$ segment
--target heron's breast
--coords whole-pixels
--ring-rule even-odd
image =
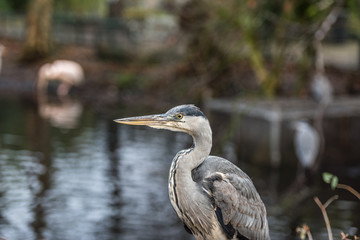
[[[188,161],[188,158],[183,158],[186,154],[186,152],[180,152],[174,159],[172,163],[169,175],[169,196],[173,207],[178,216],[190,229],[195,236],[199,235],[208,236],[212,235],[212,232],[216,229],[217,223],[215,212],[210,200],[207,195],[203,193],[201,186],[192,180],[191,169],[184,168],[185,163],[182,161]]]

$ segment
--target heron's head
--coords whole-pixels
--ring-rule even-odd
[[[185,132],[193,136],[206,133],[211,134],[209,122],[205,115],[201,112],[199,108],[193,105],[181,105],[173,108],[163,114],[151,115],[118,119],[114,120],[115,122],[123,124],[134,125],[145,125],[154,128],[161,129],[165,129],[173,131],[181,132]]]
[[[306,120],[302,119],[303,120],[297,120],[290,123],[290,128],[295,131],[304,131],[302,130],[308,128],[309,124]]]

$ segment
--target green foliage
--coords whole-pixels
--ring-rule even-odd
[[[330,184],[330,185],[333,191],[334,190],[335,190],[338,184],[338,177],[330,173],[326,172],[325,171],[322,175],[323,179],[324,182]]]
[[[353,34],[360,38],[360,1],[356,0],[347,0],[345,7],[349,9],[348,24],[349,28]]]
[[[116,86],[120,89],[125,90],[135,90],[133,89],[139,90],[144,89],[142,88],[146,87],[146,82],[144,77],[131,72],[120,72],[122,73],[118,73],[114,78]]]
[[[313,64],[303,66],[304,58],[312,58],[312,43],[314,32],[330,11],[336,0],[297,0],[293,1],[287,0],[268,1],[248,0],[244,1],[234,0],[219,1],[215,0],[206,1],[202,0],[190,0],[184,6],[180,16],[180,27],[189,35],[188,54],[188,59],[192,66],[201,77],[207,78],[207,83],[216,91],[221,84],[213,84],[220,80],[224,84],[230,80],[218,78],[232,71],[233,67],[244,61],[249,64],[255,77],[256,84],[265,96],[275,96],[279,90],[282,76],[286,71],[286,65],[291,57],[289,53],[294,53],[293,45],[302,46],[300,59],[290,63],[295,65],[294,71],[310,73]],[[303,76],[295,72],[294,76]],[[235,77],[239,82],[239,76]],[[304,78],[309,79],[305,74]]]
[[[324,182],[328,183],[330,184],[332,189],[335,190],[335,188],[345,189],[351,193],[360,200],[360,193],[353,188],[345,184],[340,184],[337,176],[334,175],[330,173],[326,172],[325,172],[322,174]]]
[[[118,87],[121,88],[128,88],[134,86],[136,82],[136,76],[132,74],[128,73],[121,73],[116,76],[116,82]]]
[[[107,5],[108,0],[85,0],[87,1],[79,0],[54,0],[54,3],[55,11],[62,12],[68,12],[72,13],[76,15],[97,15],[101,16],[105,14],[105,12]]]
[[[30,0],[0,0],[0,12],[8,12],[25,13],[27,8],[27,7]]]
[[[54,0],[55,11],[71,13],[77,15],[91,15],[104,16],[106,12],[107,8],[108,0],[85,0],[87,1],[79,0]],[[32,0],[0,0],[0,12],[8,12],[6,11],[21,13],[25,13],[27,9],[28,3]]]
[[[159,9],[151,9],[140,7],[129,7],[125,9],[124,13],[124,17],[127,19],[143,19],[151,16],[165,14],[165,12]]]
[[[0,12],[8,12],[10,11],[10,7],[9,3],[5,0],[0,0]]]

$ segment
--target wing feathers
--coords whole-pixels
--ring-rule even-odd
[[[266,210],[264,205],[251,180],[246,176],[243,177],[233,173],[225,174],[218,172],[212,174],[203,180],[202,184],[205,191],[213,201],[215,209],[219,208],[222,216],[222,218],[217,219],[224,222],[222,224],[225,232],[227,231],[224,227],[229,225],[242,235],[250,239],[268,239],[268,230],[266,216]]]

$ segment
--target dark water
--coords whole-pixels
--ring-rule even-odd
[[[117,117],[129,116],[129,112],[140,114],[154,113],[152,110],[142,112],[131,109],[113,109],[110,114],[104,114],[87,107],[69,102],[61,108],[38,106],[35,102],[4,99],[0,101],[0,235],[8,240],[55,239],[87,239],[193,239],[184,229],[173,211],[168,197],[167,186],[168,171],[173,157],[178,151],[191,145],[191,140],[187,135],[141,127],[119,126],[111,120]],[[284,165],[276,170],[249,162],[237,162],[235,148],[242,147],[233,142],[229,142],[220,150],[214,150],[216,154],[229,157],[251,176],[268,209],[268,217],[272,239],[297,239],[294,228],[305,223],[309,225],[315,239],[327,239],[327,233],[321,212],[312,199],[315,194],[324,202],[335,193],[340,195],[340,199],[331,204],[327,209],[335,239],[339,239],[340,231],[360,226],[359,202],[351,195],[343,191],[333,192],[318,179],[314,180],[315,184],[310,187],[293,187],[297,172],[296,167]],[[352,178],[345,177],[355,188],[359,186],[359,174]],[[220,132],[214,125],[214,135]]]

